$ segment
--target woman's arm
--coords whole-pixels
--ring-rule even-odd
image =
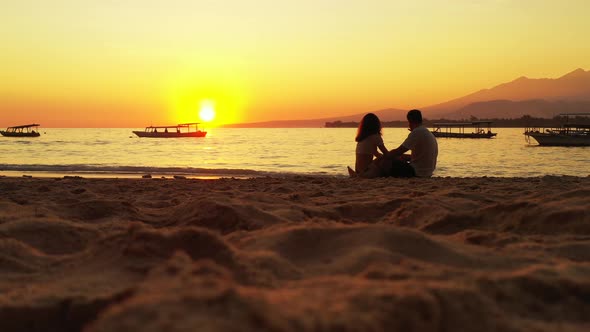
[[[379,146],[378,144],[378,148],[382,153],[384,155],[388,153],[388,151],[384,144],[380,144]],[[375,155],[378,157],[381,155],[379,154],[380,155]]]

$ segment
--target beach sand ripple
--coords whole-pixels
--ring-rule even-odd
[[[371,180],[301,176],[282,178],[225,179],[212,180],[0,178],[0,331],[73,331],[100,332],[135,331],[585,331],[590,327],[590,189],[589,177],[380,179]]]

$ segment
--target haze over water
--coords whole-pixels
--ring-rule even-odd
[[[255,176],[287,174],[346,176],[346,165],[354,165],[356,128],[308,128],[286,129],[257,128],[243,129],[217,128],[209,129],[206,138],[169,139],[137,138],[130,129],[120,128],[65,129],[41,128],[42,136],[38,138],[14,138],[0,137],[0,174],[10,175],[31,174],[99,174],[109,176],[152,174],[202,176]],[[434,176],[471,177],[527,177],[551,175],[590,176],[590,147],[542,147],[527,144],[520,128],[496,128],[498,135],[495,139],[449,139],[439,138],[439,152],[438,165]],[[383,136],[387,149],[396,148],[408,134],[407,128],[384,128]]]

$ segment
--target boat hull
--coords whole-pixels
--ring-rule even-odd
[[[206,137],[207,132],[203,131],[191,132],[183,132],[179,133],[175,132],[153,132],[137,131],[133,131],[138,137],[159,138],[174,138],[197,137]]]
[[[40,133],[34,132],[36,133],[12,132],[0,131],[0,133],[2,136],[11,137],[39,137],[40,135]]]
[[[496,133],[459,133],[439,132],[432,132],[432,133],[435,137],[452,138],[490,138],[494,137],[498,134]]]
[[[542,133],[536,133],[533,132],[529,133],[525,133],[526,136],[532,137],[542,146],[590,146],[590,135],[561,135]]]

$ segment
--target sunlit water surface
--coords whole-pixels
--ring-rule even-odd
[[[41,128],[42,136],[37,138],[16,138],[0,137],[0,174],[8,175],[49,173],[54,174],[74,173],[97,174],[182,174],[192,176],[253,176],[291,174],[346,176],[346,166],[355,164],[355,128],[240,129],[220,128],[207,129],[208,133],[205,138],[171,138],[165,139],[139,138],[132,134],[132,129],[111,128],[101,129],[69,129]],[[534,142],[527,144],[520,128],[497,128],[498,136],[492,139],[461,139],[439,138],[439,151],[438,166],[434,176],[471,177],[491,176],[496,177],[530,177],[548,175],[588,176],[590,172],[590,147],[540,147]],[[398,147],[408,133],[408,129],[396,128],[384,128],[383,135],[386,147],[390,149]]]

